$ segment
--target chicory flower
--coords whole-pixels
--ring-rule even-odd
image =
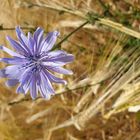
[[[25,94],[29,91],[32,98],[34,100],[37,96],[39,92],[43,98],[50,99],[51,95],[54,95],[55,93],[51,83],[59,83],[66,84],[66,81],[55,76],[54,72],[62,74],[72,74],[72,71],[66,69],[61,66],[63,66],[68,63],[72,62],[74,58],[72,54],[67,54],[65,51],[61,50],[52,50],[59,34],[59,32],[55,31],[48,33],[46,37],[44,37],[44,32],[42,28],[37,28],[33,35],[32,35],[29,31],[27,37],[20,28],[21,27],[16,27],[16,33],[18,40],[18,41],[12,39],[11,37],[7,36],[7,39],[15,51],[13,51],[4,46],[0,46],[0,49],[12,56],[12,58],[1,58],[0,61],[9,64],[11,64],[5,68],[0,70],[0,77],[3,77],[8,79],[6,83],[6,85],[10,87],[18,84],[17,91],[17,93],[21,93]]]

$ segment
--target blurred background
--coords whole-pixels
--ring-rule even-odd
[[[16,39],[15,28],[18,25],[22,27],[26,34],[28,31],[33,32],[38,27],[42,27],[46,33],[57,29],[61,34],[58,40],[58,42],[73,31],[77,29],[66,41],[61,44],[61,49],[65,50],[75,56],[75,61],[72,63],[66,66],[75,73],[71,76],[58,75],[68,81],[68,85],[54,85],[57,94],[48,101],[40,98],[33,101],[28,94],[27,96],[19,95],[15,93],[17,87],[9,88],[5,86],[5,79],[0,79],[0,140],[140,140],[140,111],[140,106],[140,0],[50,0],[0,0],[0,44],[10,48],[10,46],[5,37],[8,35],[15,39]],[[2,58],[6,55],[1,51],[0,54]],[[1,63],[1,68],[5,67],[5,64]],[[84,22],[85,26],[81,26]]]

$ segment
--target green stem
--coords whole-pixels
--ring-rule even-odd
[[[90,22],[88,21],[85,22],[77,28],[70,33],[59,42],[57,43],[55,48],[59,46],[71,36],[77,31]]]

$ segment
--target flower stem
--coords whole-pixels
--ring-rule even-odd
[[[60,45],[64,42],[77,31],[90,22],[88,21],[85,22],[78,27],[74,30],[71,32],[66,36],[59,42],[55,45],[57,46],[53,48],[55,48],[59,46],[62,46]]]

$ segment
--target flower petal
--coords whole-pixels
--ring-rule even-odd
[[[41,72],[40,74],[41,80],[39,87],[39,88],[41,94],[44,98],[49,99],[50,97],[51,94],[52,96],[55,92],[51,84],[51,83],[48,78],[45,74],[46,73]]]
[[[7,78],[16,79],[20,79],[18,78],[22,75],[20,74],[23,73],[23,70],[20,70],[21,66],[15,65],[10,65],[12,66],[8,66],[4,69],[5,71],[5,75],[6,73]]]
[[[8,47],[0,46],[0,50],[2,50],[12,56],[22,57],[20,58],[24,57],[23,56],[15,52],[10,49],[6,48]]]
[[[5,69],[0,69],[0,78],[6,78],[7,76],[6,72],[5,74]]]
[[[65,64],[66,63],[57,62],[59,63],[51,61],[45,61],[47,62],[42,62],[42,65],[46,66],[50,66],[55,67],[64,66]]]
[[[28,62],[27,59],[18,57],[13,57],[15,58],[0,58],[0,61],[3,62],[7,63],[8,64],[13,64],[17,65],[22,64]]]
[[[20,78],[20,80],[19,80],[21,84],[20,85],[17,89],[17,93],[21,93],[19,92],[26,94],[28,92],[31,80],[32,80],[32,74],[27,71],[25,72],[24,72]]]
[[[48,34],[43,43],[41,47],[41,51],[45,51],[46,52],[50,51],[53,47],[57,39],[57,37],[59,34],[59,32],[57,31],[52,32],[48,33]]]
[[[41,55],[41,60],[48,60],[48,59],[56,57],[60,55],[64,55],[68,54],[64,51],[60,50],[53,50],[55,51],[47,52],[43,52],[42,57]]]
[[[74,73],[70,70],[68,70],[61,67],[56,67],[48,66],[47,69],[58,73],[63,74],[72,75]]]
[[[64,51],[54,51],[50,52],[45,55],[41,58],[43,64],[46,65],[51,65],[48,63],[52,63],[53,65],[51,66],[62,66],[73,61],[74,60],[74,56],[72,54],[68,54]]]
[[[46,94],[46,92],[45,88],[41,85],[39,87],[39,91],[42,97],[48,100],[52,97],[51,96],[50,94]]]
[[[46,54],[50,57],[55,57],[61,55],[67,55],[67,53],[65,51],[61,50],[56,50],[49,52]]]
[[[35,32],[33,36],[34,39],[36,43],[36,52],[37,54],[41,43],[43,39],[43,34],[44,32],[42,28],[38,27]]]
[[[37,93],[38,91],[36,83],[36,79],[35,75],[33,76],[32,77],[30,85],[30,92],[32,99],[35,99],[37,97]]]
[[[10,87],[13,86],[17,85],[19,81],[16,79],[10,79],[6,82],[6,86]]]
[[[30,32],[28,34],[28,45],[30,49],[32,54],[34,54],[36,50],[35,46],[36,48],[36,46],[35,42]]]
[[[28,46],[28,39],[20,28],[19,26],[17,27],[16,28],[16,32],[18,40],[19,38],[20,43],[19,43],[30,55],[31,53],[31,52]]]
[[[72,54],[69,54],[65,55],[61,55],[54,57],[48,59],[51,61],[56,62],[60,62],[69,63],[73,61],[74,60],[74,56]]]
[[[25,36],[23,32],[18,25],[16,28],[16,33],[18,38],[22,45],[27,47],[28,45],[28,40],[26,36]]]
[[[46,70],[44,70],[44,72],[47,76],[48,78],[51,82],[65,84],[66,86],[67,82],[66,81],[55,76],[48,71]]]
[[[18,52],[23,55],[28,55],[28,52],[16,41],[11,38],[12,37],[7,36],[7,39],[10,43],[13,48]]]
[[[19,85],[16,91],[16,93],[24,93],[25,95],[25,89],[24,91],[23,86]]]

